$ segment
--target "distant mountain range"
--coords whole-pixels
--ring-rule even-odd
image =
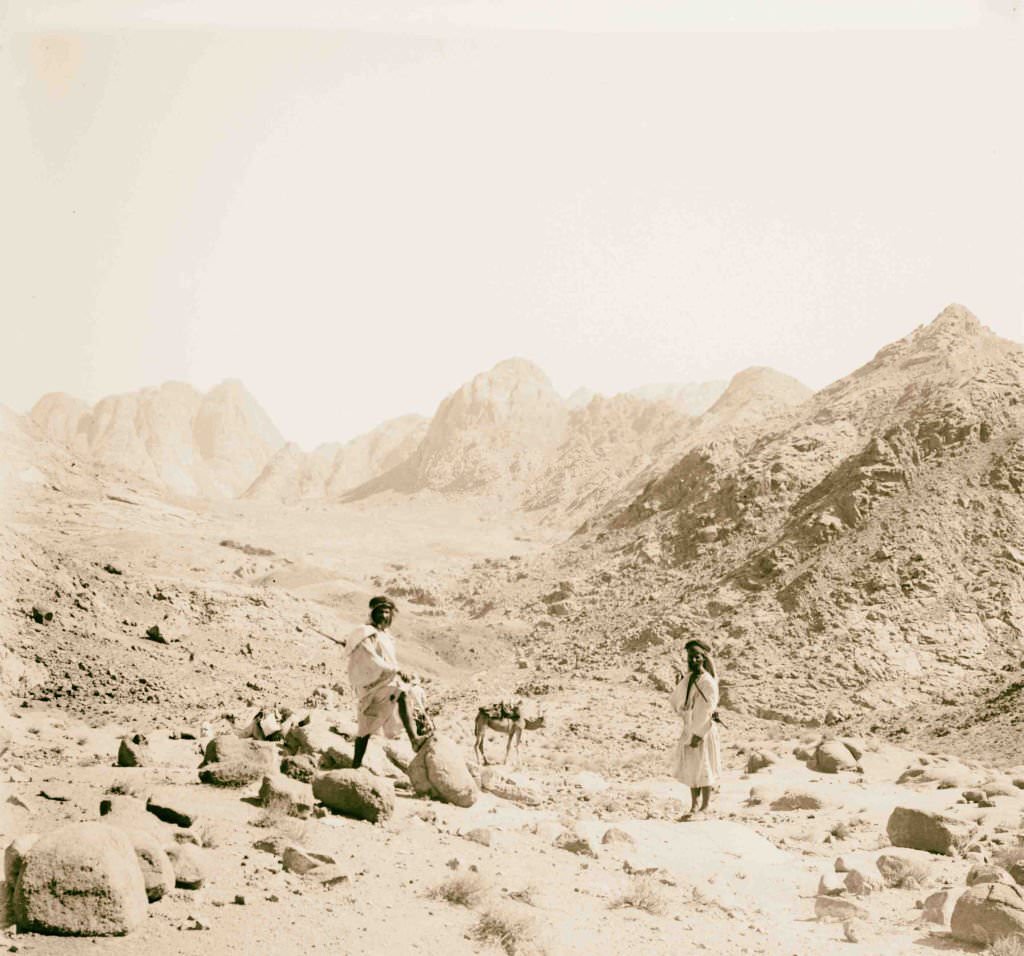
[[[141,481],[172,494],[214,499],[233,498],[278,502],[333,498],[363,498],[386,489],[406,493],[429,490],[456,496],[497,496],[533,509],[585,518],[616,493],[627,494],[644,475],[683,447],[689,435],[771,413],[811,393],[793,380],[768,370],[742,372],[728,388],[721,382],[651,386],[611,398],[589,393],[562,399],[539,368],[524,359],[509,359],[465,383],[441,403],[432,419],[411,415],[388,421],[350,442],[324,445],[309,453],[286,441],[256,401],[238,381],[227,381],[205,394],[179,382],[106,398],[91,407],[70,396],[53,392],[40,399],[26,417],[45,437],[114,477]]]

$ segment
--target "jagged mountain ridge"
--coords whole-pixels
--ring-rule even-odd
[[[717,399],[718,410],[710,409],[700,418],[683,413],[678,400],[642,398],[632,393],[608,397],[578,393],[563,401],[552,388],[545,374],[532,363],[516,358],[479,375],[442,402],[421,445],[408,461],[351,493],[354,501],[386,490],[408,493],[428,490],[456,496],[490,495],[559,521],[580,523],[612,501],[635,494],[652,471],[680,452],[694,436],[771,414],[812,393],[792,378],[766,369],[741,372]]]
[[[734,703],[795,719],[820,720],[828,708],[862,715],[936,694],[957,695],[971,682],[999,681],[1003,668],[1019,666],[1024,628],[1024,383],[1024,347],[992,335],[963,306],[951,306],[927,326],[881,350],[871,362],[775,420],[693,448],[622,511],[608,514],[558,558],[590,580],[593,607],[565,617],[575,642],[622,654],[609,644],[647,634],[655,645],[695,630],[712,639],[728,662]]]

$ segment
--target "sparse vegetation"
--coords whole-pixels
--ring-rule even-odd
[[[491,883],[481,873],[474,871],[469,871],[464,873],[456,874],[448,878],[431,891],[431,896],[449,903],[473,908],[481,902],[491,890]]]
[[[645,875],[635,875],[630,878],[629,884],[625,892],[611,903],[612,908],[631,907],[645,911],[653,915],[663,915],[668,907],[667,901],[661,888],[652,877]]]
[[[546,950],[538,938],[537,924],[533,917],[518,913],[508,905],[498,905],[485,910],[470,931],[472,938],[478,941],[498,945],[509,956],[545,956]]]
[[[202,848],[217,848],[220,844],[220,839],[216,829],[211,823],[202,823],[199,828],[197,834]]]

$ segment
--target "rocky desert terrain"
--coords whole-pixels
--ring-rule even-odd
[[[778,954],[1024,951],[1024,404],[1024,346],[995,337],[965,307],[953,305],[819,393],[769,368],[745,369],[728,382],[563,399],[531,362],[513,358],[454,390],[429,421],[409,415],[359,438],[306,453],[286,441],[244,386],[230,381],[205,395],[177,382],[87,405],[68,396],[47,395],[25,416],[0,408],[0,646],[4,712],[0,734],[7,949],[21,953],[235,953],[254,946],[275,953],[669,953]],[[368,597],[385,592],[396,601],[399,659],[423,678],[437,735],[422,753],[374,737],[364,770],[350,770],[354,724],[343,651],[323,635],[343,636],[365,619]],[[722,674],[725,772],[708,817],[680,822],[690,794],[666,773],[679,724],[667,706],[672,660],[691,634],[711,642]],[[527,731],[508,764],[475,765],[473,725],[478,706],[516,697],[544,726]],[[499,761],[505,742],[490,734],[487,756]]]

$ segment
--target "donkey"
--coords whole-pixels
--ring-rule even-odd
[[[478,763],[488,764],[484,749],[485,734],[488,728],[507,737],[507,742],[504,763],[508,762],[509,755],[514,744],[517,760],[523,730],[536,730],[546,725],[543,714],[531,719],[522,716],[518,702],[511,705],[502,702],[495,705],[479,707],[475,721],[475,735],[476,739],[474,749]]]

